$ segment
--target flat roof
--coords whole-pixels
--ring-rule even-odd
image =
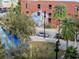
[[[79,2],[77,1],[72,1],[62,0],[64,1],[58,0],[25,0],[28,1],[52,1],[63,2]]]

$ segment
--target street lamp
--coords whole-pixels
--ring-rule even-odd
[[[46,11],[44,11],[44,39],[46,35],[45,32],[45,25],[46,15]]]
[[[60,42],[59,40],[61,36],[60,33],[60,19],[59,22],[59,26],[58,33],[59,31],[57,38],[58,36],[58,40],[56,42],[56,46],[55,50],[56,54],[56,59],[58,59],[58,55]]]
[[[58,58],[59,46],[60,45],[59,41],[60,40],[56,41],[56,46],[55,50],[56,54],[56,59],[58,59]]]
[[[56,46],[55,50],[56,54],[56,59],[58,59],[59,48],[60,42],[59,40],[61,36],[60,33],[60,19],[59,21],[59,27],[58,32],[59,32],[57,37],[58,39],[56,42]]]

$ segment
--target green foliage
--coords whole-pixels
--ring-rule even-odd
[[[28,53],[28,49],[26,49],[23,47],[23,43],[27,41],[25,40],[29,40],[29,35],[31,35],[35,33],[35,25],[34,27],[35,24],[31,17],[26,15],[27,14],[20,14],[19,10],[18,9],[18,7],[16,7],[16,11],[15,12],[13,7],[12,6],[9,10],[8,8],[8,11],[6,15],[3,16],[5,17],[1,17],[0,20],[0,25],[7,29],[7,31],[12,32],[12,34],[16,34],[18,37],[19,39],[20,37],[21,41],[22,44],[15,49],[13,48],[9,50],[11,56],[10,56],[7,58],[7,55],[5,51],[7,51],[3,49],[5,48],[0,47],[0,59],[6,59],[4,58],[8,59],[8,58],[11,59],[28,59],[27,56],[29,52]],[[18,16],[16,13],[18,12]],[[5,57],[5,55],[6,55],[6,56]]]
[[[77,23],[75,24],[78,29],[79,32],[79,18],[74,18],[74,21]]]
[[[29,47],[27,48],[22,48],[24,47],[20,45],[16,48],[11,48],[13,49],[8,50],[8,54],[6,54],[5,50],[6,51],[5,49],[4,51],[4,47],[3,49],[0,43],[0,59],[6,59],[4,58],[9,59],[55,59],[55,50],[54,52],[55,47],[53,43],[41,42],[27,42],[29,43]],[[60,50],[59,52],[59,56],[57,57],[59,57],[63,55],[63,51]],[[8,56],[9,53],[11,55]]]
[[[52,28],[52,24],[48,23],[50,24],[46,24],[45,27],[46,28]]]
[[[72,19],[74,18],[68,17],[64,19],[60,27],[61,31],[60,29],[62,37],[67,40],[69,40],[67,39],[73,40],[77,30],[77,28],[75,24],[75,21]]]
[[[6,27],[7,31],[13,32],[12,33],[17,35],[19,38],[23,40],[23,39],[27,39],[28,40],[27,36],[28,37],[30,35],[34,34],[35,32],[35,24],[31,17],[26,15],[27,14],[19,14],[17,15],[13,10],[13,8],[9,9],[9,10],[5,16],[3,17],[5,18],[1,18],[1,20],[0,24],[4,27]]]
[[[30,42],[30,49],[29,49],[31,54],[30,55],[31,58],[34,59],[55,59],[55,52],[54,48],[55,50],[55,45],[53,43],[41,42]],[[63,50],[62,52],[60,49],[58,58],[63,55]]]
[[[14,9],[14,11],[18,16],[20,13],[20,2],[18,2],[18,3]]]
[[[29,49],[28,48],[24,48],[22,44],[21,44],[17,47],[15,48],[5,49],[1,43],[1,40],[0,43],[0,59],[28,59],[27,55],[29,55]]]
[[[65,59],[77,59],[77,49],[71,46],[67,48],[66,51],[65,55]]]
[[[57,18],[59,20],[63,20],[65,18],[66,14],[66,7],[64,5],[60,4],[61,5],[57,5],[53,8],[55,9],[53,13],[53,17]]]
[[[5,51],[1,44],[0,45],[0,59],[5,59]]]
[[[6,27],[6,28],[14,34],[15,34],[21,38],[21,39],[25,39],[27,34],[28,35],[34,34],[35,30],[34,27],[34,23],[32,19],[33,18],[28,17],[30,16],[24,15],[19,15],[17,16],[14,14],[10,16],[9,15],[5,17],[7,18],[4,19],[4,23]]]

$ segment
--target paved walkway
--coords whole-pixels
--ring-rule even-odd
[[[32,40],[33,41],[37,41],[46,42],[57,43],[55,42],[59,39],[53,38],[46,38],[35,36],[30,36]],[[60,44],[59,48],[63,50],[67,49],[66,48],[66,41],[61,39],[60,40]],[[69,42],[68,45],[70,46],[74,46],[75,48],[75,42],[69,41],[67,42]],[[77,49],[79,53],[79,42],[77,42]]]
[[[58,29],[47,29],[45,30],[48,34],[49,32],[50,36],[49,38],[45,38],[37,36],[30,36],[33,42],[34,41],[42,41],[46,42],[57,43],[55,42],[59,39],[54,38],[54,37],[58,31]],[[67,41],[69,42],[68,45],[71,46],[77,47],[78,53],[79,51],[79,42],[76,43],[76,41],[72,42],[74,41]],[[65,50],[66,48],[66,41],[61,39],[60,40],[60,44],[59,48]],[[36,27],[36,33],[41,32],[43,32],[44,30],[45,29],[41,28]]]

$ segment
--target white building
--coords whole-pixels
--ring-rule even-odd
[[[2,0],[2,6],[3,8],[7,8],[11,7],[11,6],[13,2],[13,6],[15,6],[17,4],[18,0]]]
[[[12,5],[12,3],[15,8],[16,4],[17,6],[18,0],[0,0],[0,13],[2,13],[6,12],[6,9],[11,7]]]

